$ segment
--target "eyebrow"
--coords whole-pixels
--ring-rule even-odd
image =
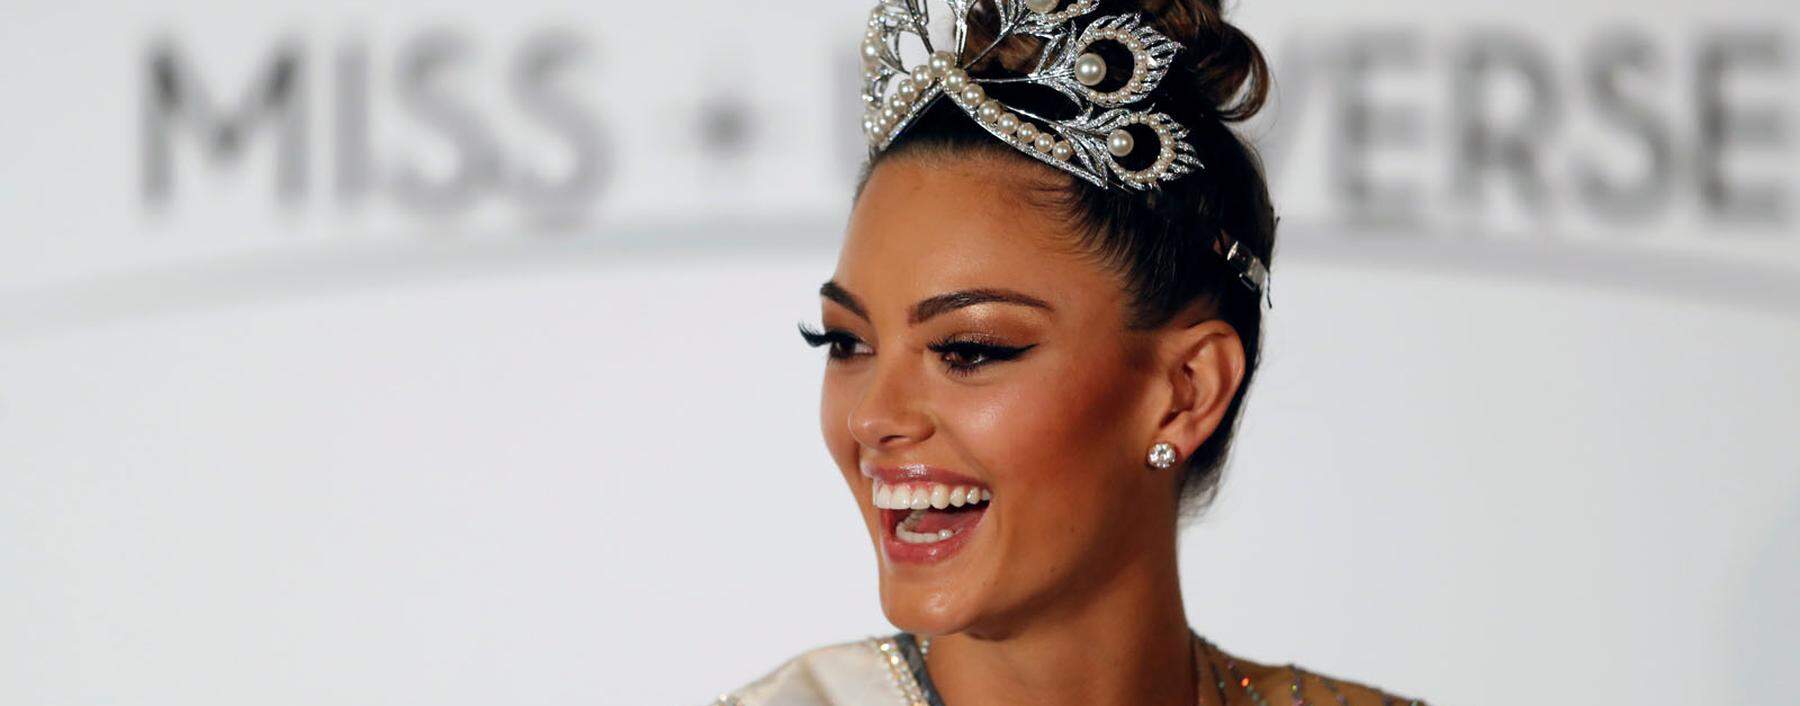
[[[945,312],[979,304],[996,302],[1027,306],[1053,312],[1055,308],[1043,300],[1014,290],[1002,288],[973,288],[935,295],[922,300],[913,305],[909,312],[908,321],[909,325],[917,325]],[[869,318],[866,309],[857,297],[833,280],[829,280],[821,285],[819,292],[821,296],[838,303],[865,320]]]

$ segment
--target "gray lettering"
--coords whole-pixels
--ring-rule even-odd
[[[404,163],[397,166],[392,185],[395,201],[420,212],[443,214],[461,211],[471,206],[482,187],[496,183],[500,168],[500,153],[475,110],[453,98],[437,84],[471,52],[464,38],[444,30],[421,34],[402,51],[398,67],[399,78],[397,89],[399,101],[417,119],[444,134],[457,153],[457,167],[450,177],[433,182],[416,164]]]
[[[147,82],[140,122],[143,136],[142,189],[146,201],[155,206],[168,202],[173,182],[172,132],[177,121],[183,122],[198,139],[203,152],[214,165],[236,160],[242,152],[248,135],[264,120],[274,120],[278,131],[277,190],[280,198],[291,205],[304,193],[306,178],[306,110],[302,87],[303,53],[297,42],[284,42],[276,49],[260,80],[250,85],[233,111],[216,108],[208,91],[183,62],[171,41],[164,39],[154,42],[147,55]]]
[[[1728,105],[1724,91],[1729,78],[1745,69],[1774,70],[1784,65],[1785,57],[1778,36],[1769,30],[1713,34],[1703,39],[1696,64],[1696,90],[1699,130],[1696,152],[1696,170],[1702,202],[1710,212],[1725,219],[1764,224],[1784,223],[1787,215],[1780,184],[1776,180],[1757,183],[1733,182],[1726,173],[1725,158],[1728,147],[1759,148],[1778,153],[1785,148],[1785,133],[1781,111],[1770,105],[1757,109]]]
[[[1636,179],[1609,177],[1596,158],[1581,159],[1575,167],[1576,186],[1583,200],[1598,213],[1622,220],[1641,221],[1662,212],[1668,203],[1675,177],[1674,152],[1669,131],[1643,99],[1628,95],[1622,84],[1634,74],[1658,79],[1662,70],[1651,41],[1640,32],[1620,30],[1604,36],[1593,45],[1584,79],[1588,90],[1593,96],[1599,116],[1635,138],[1646,157],[1646,166]]]
[[[1415,146],[1421,133],[1417,108],[1377,105],[1371,97],[1371,85],[1375,72],[1393,69],[1417,69],[1420,58],[1415,34],[1398,30],[1364,33],[1347,37],[1338,54],[1335,124],[1338,139],[1332,140],[1331,182],[1350,211],[1345,215],[1352,221],[1393,226],[1415,224],[1419,219],[1417,189],[1410,183],[1379,183],[1369,172],[1370,157],[1377,148]]]
[[[538,120],[567,143],[572,159],[567,173],[558,181],[524,169],[516,176],[518,196],[537,216],[553,219],[577,218],[589,204],[601,181],[603,168],[598,122],[581,103],[554,90],[556,77],[580,60],[584,47],[578,37],[561,32],[551,32],[536,37],[527,43],[513,69],[512,89],[524,112]]]
[[[1455,61],[1452,73],[1452,124],[1455,131],[1455,163],[1454,193],[1470,204],[1482,200],[1484,176],[1492,171],[1510,175],[1514,189],[1523,203],[1541,213],[1549,206],[1545,181],[1540,168],[1540,137],[1554,133],[1561,118],[1561,107],[1551,73],[1542,53],[1517,35],[1495,32],[1474,35]],[[1518,76],[1527,92],[1526,106],[1509,126],[1501,123],[1489,102],[1490,86],[1503,72]]]

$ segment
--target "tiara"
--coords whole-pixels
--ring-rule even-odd
[[[929,0],[879,0],[870,15],[860,51],[863,63],[864,131],[872,154],[884,150],[941,96],[945,96],[989,133],[1031,157],[1104,189],[1119,187],[1154,192],[1162,183],[1204,168],[1184,126],[1150,104],[1151,93],[1167,74],[1181,45],[1148,26],[1137,12],[1096,17],[1078,29],[1077,22],[1098,8],[1100,0],[991,0],[998,17],[998,31],[991,41],[970,56],[968,44],[969,14],[979,0],[943,0],[952,21],[951,48],[934,47],[930,33]],[[1034,67],[1022,76],[974,77],[967,72],[1008,38],[1028,35],[1043,40]],[[1055,118],[1004,103],[988,95],[984,85],[1027,84],[1053,89],[1074,106],[1073,117]],[[1266,293],[1268,270],[1248,248],[1221,231],[1212,246],[1252,292]],[[1090,49],[1103,44],[1117,44],[1132,60],[1131,76],[1121,83],[1106,80],[1111,71],[1106,58]],[[916,38],[927,58],[908,70],[900,46],[907,34]],[[1154,137],[1154,145],[1139,143]]]

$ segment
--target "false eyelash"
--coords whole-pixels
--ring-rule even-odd
[[[851,354],[842,352],[861,342],[854,335],[839,329],[817,330],[803,322],[798,325],[799,332],[807,344],[812,347],[831,346],[828,352],[829,357],[840,359],[850,357]]]
[[[1021,347],[1005,346],[966,340],[941,339],[928,345],[928,349],[941,355],[954,354],[965,357],[980,356],[983,360],[978,363],[959,363],[946,360],[945,363],[952,374],[963,375],[971,374],[977,370],[993,363],[1014,360],[1027,351],[1036,346],[1036,344]]]
[[[1014,360],[1037,345],[1005,346],[974,341],[946,338],[930,343],[927,348],[940,356],[955,355],[967,358],[979,357],[981,362],[973,363],[962,363],[945,360],[948,371],[957,375],[967,375],[993,363]],[[835,359],[846,359],[855,354],[843,352],[862,342],[852,334],[839,329],[820,330],[800,322],[797,330],[810,347],[830,346],[829,355]]]

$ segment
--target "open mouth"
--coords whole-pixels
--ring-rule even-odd
[[[877,479],[872,481],[873,505],[880,510],[885,533],[900,544],[908,547],[946,549],[980,522],[993,496],[990,490],[982,486],[921,482],[887,483]],[[944,552],[931,552],[919,558],[940,558]]]

